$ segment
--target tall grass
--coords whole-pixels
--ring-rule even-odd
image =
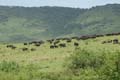
[[[19,65],[15,62],[11,62],[3,61],[1,62],[0,63],[0,71],[6,72],[10,72],[14,71],[18,72],[19,70]]]
[[[91,51],[86,49],[77,49],[71,56],[69,59],[68,64],[68,70],[72,71],[73,74],[78,76],[78,78],[82,78],[81,77],[83,78],[80,80],[119,80],[120,72],[119,73],[120,69],[120,61],[119,63],[120,57],[119,59],[120,55],[120,52],[117,51],[113,53],[114,52],[106,51],[100,51],[100,53],[96,53],[95,51]],[[112,55],[112,56],[110,55],[111,53]],[[119,58],[118,56],[119,54]],[[87,78],[89,79],[86,79]]]

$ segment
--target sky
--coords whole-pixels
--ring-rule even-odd
[[[48,6],[57,6],[68,7],[83,8],[89,8],[95,6],[109,4],[114,4],[115,3],[120,4],[120,0],[0,0],[0,5],[7,6],[18,6],[33,7]]]

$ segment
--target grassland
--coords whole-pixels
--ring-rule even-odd
[[[11,44],[9,43],[1,43],[0,46],[0,80],[119,80],[120,78],[109,79],[97,79],[98,75],[93,71],[93,68],[90,68],[86,70],[82,73],[82,71],[79,72],[81,72],[80,75],[75,75],[67,69],[69,67],[66,67],[69,62],[69,58],[75,53],[77,49],[83,49],[88,51],[89,52],[93,51],[97,55],[103,54],[103,53],[107,52],[107,58],[109,58],[108,63],[109,64],[114,67],[114,59],[117,59],[118,55],[120,51],[120,44],[114,44],[112,43],[100,44],[104,41],[116,39],[120,40],[120,36],[110,36],[108,37],[104,36],[106,37],[101,37],[93,39],[83,40],[78,41],[74,39],[73,39],[71,43],[67,43],[65,41],[61,41],[62,43],[66,43],[67,44],[67,47],[63,48],[59,48],[51,49],[50,47],[50,43],[47,42],[39,47],[37,47],[33,45],[23,45],[23,43],[11,43],[13,45],[17,47],[16,49],[11,49],[6,47],[6,45]],[[29,49],[33,48],[37,50],[33,51],[29,51],[31,50],[23,51],[21,49],[25,47]],[[74,42],[80,43],[79,44],[78,48],[74,46]],[[120,74],[115,74],[118,75]],[[110,73],[109,71],[108,73]]]

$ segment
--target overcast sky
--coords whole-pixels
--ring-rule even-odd
[[[85,8],[89,8],[93,6],[100,5],[111,4],[115,3],[119,3],[120,5],[120,0],[0,0],[0,5],[16,6],[22,6],[31,7],[36,6],[34,7],[45,6],[57,6],[70,7],[74,7]]]

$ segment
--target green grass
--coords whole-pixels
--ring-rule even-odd
[[[106,44],[101,44],[102,41],[107,40],[119,39],[120,41],[120,36],[112,36],[108,37],[103,37],[94,39],[84,40],[86,41],[79,40],[81,41],[72,40],[72,43],[67,44],[67,46],[66,48],[62,48],[52,49],[49,48],[50,44],[48,43],[47,42],[39,47],[36,47],[33,45],[28,45],[26,46],[22,44],[24,43],[10,43],[17,47],[17,49],[13,50],[5,47],[9,44],[1,43],[0,46],[0,80],[39,80],[97,80],[97,76],[95,71],[91,68],[90,67],[84,70],[85,69],[79,70],[78,71],[80,75],[78,76],[75,75],[71,72],[68,71],[66,65],[70,62],[69,57],[76,53],[76,48],[73,44],[74,42],[78,42],[79,44],[78,51],[83,49],[87,51],[92,53],[93,51],[96,56],[101,55],[104,53],[108,53],[106,54],[107,56],[109,65],[113,66],[114,65],[113,63],[115,58],[118,57],[118,53],[116,52],[120,52],[120,44],[114,44],[110,43]],[[29,49],[34,48],[37,50],[35,51],[29,51],[31,50],[26,51],[22,51],[21,48],[22,48],[25,47],[29,48]],[[102,74],[102,69],[103,71],[105,67],[101,67],[100,65],[101,72]],[[90,60],[94,58],[88,57]],[[85,58],[84,54],[83,55]],[[103,80],[105,79],[100,79]],[[111,80],[113,80],[112,78]]]

